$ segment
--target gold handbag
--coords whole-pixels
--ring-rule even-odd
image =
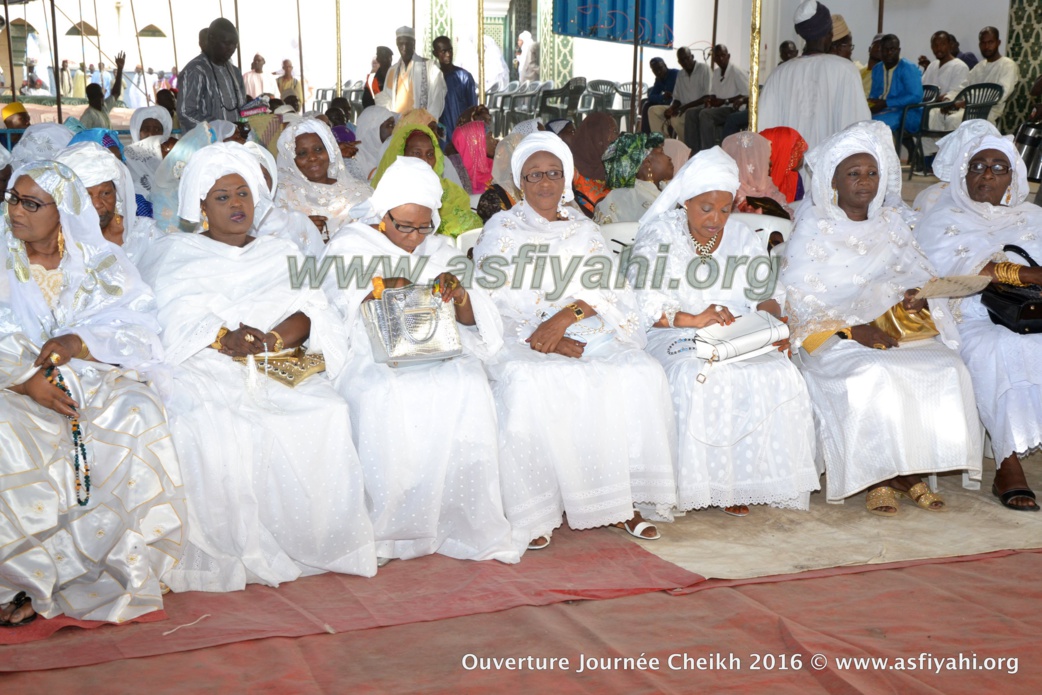
[[[902,303],[898,303],[870,324],[875,326],[900,343],[905,343],[928,339],[938,336],[939,334],[928,308],[924,308],[912,314],[906,310]]]
[[[278,353],[262,353],[253,356],[256,370],[260,373],[288,387],[293,388],[311,376],[326,370],[324,356],[320,353],[307,353],[302,346],[285,350]],[[248,364],[248,357],[233,357],[235,361],[245,365]]]

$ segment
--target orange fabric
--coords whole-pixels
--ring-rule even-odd
[[[590,179],[580,174],[577,169],[574,176],[573,187],[576,193],[576,202],[588,215],[592,216],[596,205],[607,196],[611,189],[609,189],[604,181]]]
[[[795,202],[799,181],[798,170],[809,145],[795,129],[787,127],[776,127],[762,131],[760,134],[771,142],[771,178],[789,203]]]

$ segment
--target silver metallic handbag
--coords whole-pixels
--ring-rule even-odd
[[[394,367],[444,360],[460,355],[462,351],[454,304],[434,296],[429,285],[411,285],[403,288],[383,290],[382,297],[364,302],[360,308],[371,343],[375,362]]]

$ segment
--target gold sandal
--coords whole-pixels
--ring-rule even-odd
[[[888,517],[896,516],[898,512],[898,497],[901,493],[892,487],[886,486],[880,486],[868,492],[866,496],[866,507],[869,512],[876,515]],[[888,506],[893,511],[884,511]]]
[[[918,506],[923,509],[934,512],[941,512],[946,511],[946,502],[940,495],[930,491],[928,485],[924,482],[920,482],[913,486],[906,492],[899,493],[908,497]],[[932,504],[940,501],[941,507],[933,507]]]

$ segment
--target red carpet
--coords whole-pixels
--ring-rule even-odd
[[[600,601],[532,607],[339,634],[240,642],[204,650],[106,663],[90,667],[4,675],[5,693],[87,692],[130,693],[240,692],[289,693],[402,692],[601,693],[872,693],[930,694],[1039,692],[1042,688],[1042,582],[1042,553],[1019,553],[1007,556],[712,589],[678,597],[659,592]],[[978,668],[955,670],[928,668],[841,668],[841,657],[904,658],[918,664],[921,655],[938,660],[957,657],[978,658]],[[463,668],[468,653],[486,657],[568,657],[569,668],[550,671]],[[657,657],[661,667],[577,671],[580,653],[588,657]],[[708,658],[736,656],[741,669],[671,670],[667,660],[674,654]],[[1017,658],[1016,666],[984,670],[985,659]],[[801,654],[802,668],[782,668],[780,661]],[[821,671],[808,667],[814,653],[828,659]],[[116,628],[91,632],[91,639],[121,631]],[[758,670],[753,668],[754,655],[761,655]],[[770,669],[763,656],[775,655]],[[5,667],[12,657],[3,649]]]
[[[519,565],[465,562],[438,556],[391,562],[372,579],[330,574],[309,577],[274,588],[252,585],[244,591],[225,594],[192,593],[167,595],[165,603],[166,621],[161,614],[129,625],[116,626],[59,619],[37,621],[23,628],[0,630],[0,655],[0,671],[56,669],[200,649],[247,640],[352,631],[417,622],[434,621],[525,606],[541,606],[569,600],[617,598],[646,592],[679,589],[705,580],[654,556],[615,532],[600,530],[577,532],[559,528],[549,549],[528,553]],[[71,629],[58,631],[63,627],[99,627],[103,629]]]

